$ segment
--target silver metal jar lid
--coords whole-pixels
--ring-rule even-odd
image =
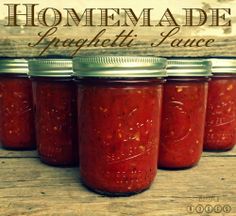
[[[232,74],[236,74],[236,57],[235,59],[221,58],[211,58],[213,59],[209,59],[212,63],[212,73],[214,74],[223,73]]]
[[[27,74],[28,72],[28,63],[26,59],[0,59],[0,74]]]
[[[29,75],[32,77],[70,77],[73,75],[72,64],[72,60],[70,59],[31,59],[33,60],[29,60]]]
[[[167,74],[168,76],[179,77],[202,77],[211,76],[211,63],[209,60],[199,59],[169,59],[167,62]]]
[[[84,77],[92,77],[115,78],[139,78],[158,77],[162,77],[166,76],[166,69],[165,71],[166,63],[166,59],[162,58],[155,57],[135,56],[79,56],[73,59],[73,67],[75,74],[75,76],[83,78]]]

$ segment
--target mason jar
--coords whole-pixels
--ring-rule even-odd
[[[33,83],[33,95],[35,107],[35,116],[37,147],[38,153],[42,161],[50,165],[61,166],[71,166],[77,164],[78,147],[76,135],[77,130],[76,97],[76,86],[73,81],[72,60],[68,59],[33,59],[29,61],[29,74]]]
[[[202,153],[203,147],[204,132],[206,111],[208,87],[208,78],[210,75],[211,65],[209,61],[197,59],[170,59],[167,63],[167,82],[165,83],[163,97],[163,109],[161,127],[161,136],[159,156],[159,162],[158,164],[160,168],[171,169],[180,169],[192,167],[197,164],[200,159]]]
[[[92,190],[98,193],[113,196],[125,196],[137,193],[149,188],[154,179],[157,169],[157,162],[159,142],[163,79],[165,72],[166,61],[162,58],[152,57],[119,56],[81,56],[74,59],[74,69],[78,85],[77,86],[78,126],[80,161],[80,173],[83,183]]]
[[[30,80],[27,75],[28,69],[28,65],[27,60],[23,59],[12,59],[0,59],[0,136],[2,147],[7,149],[18,150],[27,150],[35,148],[34,118],[33,108],[32,89],[32,84]]]
[[[225,151],[229,150],[233,148],[236,142],[236,59],[211,59],[212,65],[212,70],[213,76],[209,84],[209,88],[208,101],[206,121],[205,136],[204,149],[210,151]]]

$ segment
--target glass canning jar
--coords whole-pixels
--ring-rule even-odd
[[[125,196],[140,192],[150,187],[156,174],[160,131],[161,104],[162,100],[163,76],[165,76],[165,67],[166,63],[165,59],[154,57],[112,56],[81,56],[74,59],[74,70],[77,77],[78,89],[78,128],[80,160],[80,173],[83,183],[89,188],[96,192],[113,196]]]
[[[208,76],[211,75],[210,70],[211,63],[207,60],[193,59],[170,59],[167,63],[167,82],[165,83],[163,97],[163,109],[161,127],[161,136],[159,156],[159,162],[158,164],[160,168],[173,169],[189,168],[197,164],[201,156],[203,148],[203,143],[206,111],[208,87]]]
[[[204,150],[213,151],[225,151],[229,150],[233,148],[236,142],[236,59],[211,59],[212,63],[212,69],[213,77],[209,83],[208,102],[206,120]]]
[[[0,137],[2,146],[7,149],[20,150],[27,150],[36,148],[35,142],[34,121],[33,105],[32,92],[32,85],[31,80],[27,77],[28,70],[28,65],[27,60],[23,59],[0,59]]]
[[[29,74],[33,82],[33,95],[36,112],[35,117],[36,129],[37,149],[41,160],[49,165],[62,166],[69,166],[76,165],[78,152],[76,133],[77,129],[76,98],[76,86],[73,81],[72,60],[68,59],[33,59],[29,61]]]

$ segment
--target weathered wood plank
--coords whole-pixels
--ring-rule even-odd
[[[0,158],[38,158],[37,152],[35,151],[17,151],[9,150],[11,151],[4,149],[0,146]]]
[[[214,206],[218,204],[222,206],[227,204],[231,206],[233,212],[231,215],[236,214],[235,210],[236,206],[236,176],[234,171],[236,162],[236,157],[203,157],[198,166],[191,169],[180,171],[169,171],[159,170],[158,175],[150,190],[132,197],[124,198],[108,198],[93,193],[84,188],[79,181],[79,175],[78,168],[57,168],[47,166],[41,163],[35,158],[20,159],[8,158],[1,158],[0,161],[0,183],[0,215],[75,215],[92,216],[96,215],[100,216],[109,215],[113,216],[130,215],[140,216],[169,215],[189,215],[187,209],[189,205],[195,206],[202,204],[203,206],[210,205]],[[210,201],[210,197],[214,196]]]
[[[202,157],[236,157],[236,148],[233,149],[229,151],[223,152],[203,152]]]
[[[37,158],[39,157],[36,151],[12,151],[6,150],[0,147],[0,158]],[[236,156],[236,148],[233,149],[233,150],[225,152],[203,152],[202,156],[205,157],[229,157]]]
[[[168,57],[173,56],[236,56],[236,37],[235,37],[220,38],[222,37],[216,38],[216,42],[215,46],[206,48],[180,48],[170,47],[169,42],[165,43],[159,47],[150,47],[150,42],[143,42],[140,46],[129,48],[93,48],[83,48],[77,53],[80,54],[85,52],[87,53],[100,54],[105,52],[115,54],[120,53],[120,55],[132,54],[137,55],[149,55],[164,56]],[[35,48],[31,48],[27,46],[29,41],[35,41],[31,38],[17,38],[10,41],[0,41],[0,56],[9,57],[37,57],[42,50],[46,47],[45,43]],[[51,47],[48,51],[44,53],[45,56],[50,55],[69,56],[69,58],[76,49],[77,48],[55,48]],[[199,36],[195,38],[200,38]]]

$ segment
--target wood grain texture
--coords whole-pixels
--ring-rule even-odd
[[[191,169],[179,171],[172,171],[158,170],[158,174],[153,184],[150,189],[140,194],[131,197],[121,198],[110,198],[99,195],[89,191],[80,184],[79,177],[79,168],[61,168],[51,167],[43,164],[36,158],[30,158],[36,153],[24,152],[19,152],[15,153],[0,149],[0,215],[19,215],[42,216],[40,215],[97,216],[148,216],[191,215],[187,210],[189,205],[195,206],[202,205],[219,205],[223,206],[229,204],[232,209],[230,213],[224,215],[236,215],[236,177],[235,173],[236,157],[236,148],[232,151],[223,153],[204,153],[200,163],[195,167]],[[206,197],[214,197],[211,201]]]
[[[38,158],[37,152],[35,151],[20,151],[6,150],[2,148],[1,147],[0,145],[0,157],[1,159],[8,158]]]
[[[226,38],[218,37],[214,47],[196,48],[176,48],[170,47],[169,43],[167,42],[163,44],[159,47],[154,48],[150,47],[150,42],[142,42],[139,46],[131,48],[82,48],[77,54],[86,53],[90,53],[99,55],[103,53],[115,54],[126,55],[152,55],[169,57],[174,56],[203,56],[207,57],[212,56],[230,56],[228,57],[236,56],[236,37],[230,37]],[[29,41],[36,41],[31,38],[24,38],[20,39],[18,38],[16,39],[12,39],[9,41],[0,41],[0,57],[37,57],[42,50],[46,45],[45,43],[35,48],[31,48],[27,46]],[[66,56],[70,57],[76,48],[51,48],[42,55],[47,56],[51,55],[61,56]],[[200,37],[196,37],[197,39],[202,38]]]

